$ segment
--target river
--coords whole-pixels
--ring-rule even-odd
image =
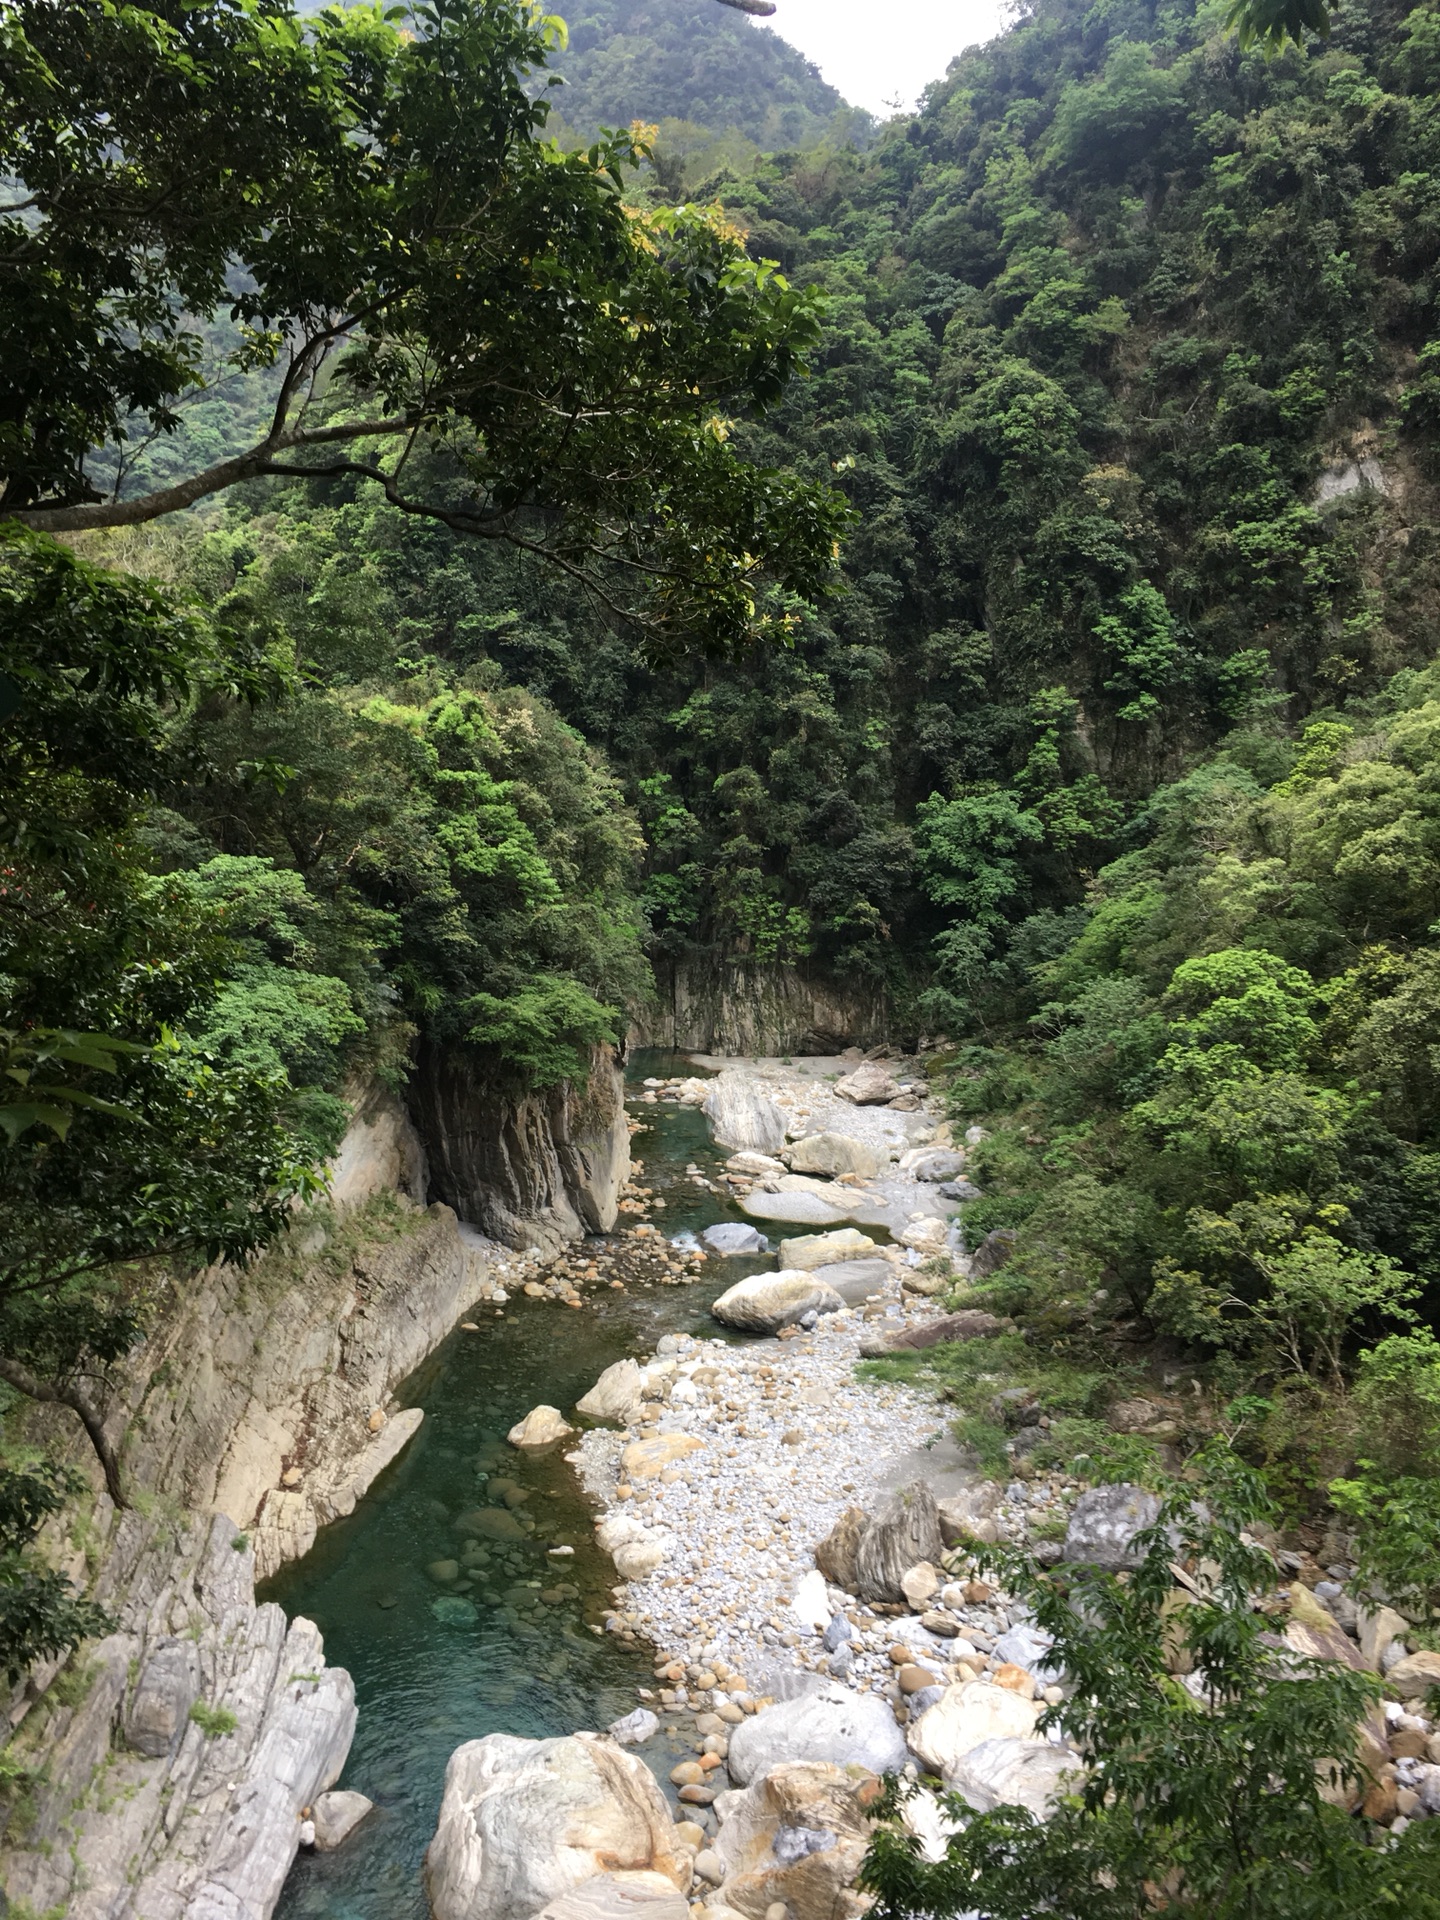
[[[420,1864],[439,1806],[446,1760],[458,1744],[495,1731],[538,1737],[601,1728],[636,1705],[636,1687],[652,1683],[649,1653],[592,1630],[610,1603],[615,1571],[593,1543],[591,1516],[572,1470],[559,1454],[525,1461],[504,1443],[509,1427],[539,1401],[568,1411],[605,1366],[624,1355],[649,1353],[665,1332],[719,1333],[705,1309],[718,1292],[767,1260],[715,1259],[698,1285],[590,1293],[584,1310],[514,1297],[502,1315],[481,1309],[478,1333],[454,1331],[396,1397],[427,1414],[416,1439],[350,1518],[325,1530],[311,1553],[276,1576],[260,1595],[321,1626],[329,1661],[350,1669],[360,1705],[356,1739],[342,1781],[375,1799],[377,1809],[341,1850],[298,1859],[276,1913],[284,1920],[425,1920]],[[715,1176],[723,1164],[698,1111],[635,1101],[642,1076],[692,1070],[677,1056],[645,1052],[630,1060],[632,1114],[645,1125],[631,1146],[645,1170],[638,1178],[666,1203],[650,1217],[669,1236],[743,1214],[687,1178],[687,1163]],[[460,1546],[450,1521],[488,1493],[481,1475],[513,1479],[537,1523],[532,1539],[500,1544],[468,1593],[440,1589],[425,1569]],[[677,1754],[662,1737],[641,1751],[664,1779]],[[569,1544],[574,1558],[553,1557],[548,1549]]]

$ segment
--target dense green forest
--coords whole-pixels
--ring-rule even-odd
[[[580,1076],[672,967],[797,968],[886,999],[897,1043],[940,1037],[956,1123],[981,1122],[965,1229],[990,1270],[954,1297],[1012,1317],[1006,1335],[884,1365],[944,1390],[977,1461],[1010,1460],[992,1401],[997,1366],[1047,1408],[1046,1458],[1161,1481],[1157,1447],[1104,1421],[1117,1384],[1175,1366],[1195,1393],[1194,1446],[1227,1440],[1235,1529],[1265,1504],[1355,1525],[1362,1583],[1427,1618],[1440,1586],[1440,463],[1440,6],[1341,4],[1327,36],[1261,47],[1236,36],[1225,3],[1044,0],[932,87],[919,113],[874,130],[779,39],[700,0],[577,11],[569,37],[509,0],[445,0],[403,32],[378,8],[292,16],[282,4],[65,8],[19,0],[0,16],[0,171],[28,193],[0,210],[0,935],[1,939],[0,1382],[84,1422],[117,1505],[127,1492],[94,1402],[170,1284],[205,1259],[246,1259],[319,1195],[357,1083],[403,1090],[426,1043],[464,1054],[497,1102]],[[77,1481],[8,1430],[0,1475],[0,1661],[12,1675],[104,1624],[30,1549]],[[1244,1598],[1254,1565],[1201,1528],[1235,1684],[1212,1787],[1265,1730],[1271,1657]],[[1104,1599],[1135,1649],[1160,1647],[1172,1554],[1163,1537],[1150,1575]],[[1274,1752],[1297,1781],[1363,1705],[1358,1682]],[[1338,1885],[1376,1887],[1362,1843],[1327,1817]],[[1060,1887],[1095,1828],[1035,1843]],[[1310,1856],[1294,1836],[1257,1840],[1261,1862]],[[1085,1620],[1056,1613],[1083,1666]]]
[[[668,125],[665,145],[703,131],[713,136],[737,133],[764,152],[813,146],[828,133],[865,132],[868,116],[853,112],[813,66],[773,30],[708,0],[584,0],[560,10],[567,26],[567,42],[552,64],[561,84],[548,93],[557,117],[569,133],[588,140],[603,126],[624,126],[635,120]]]

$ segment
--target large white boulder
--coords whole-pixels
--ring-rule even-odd
[[[852,1227],[848,1227],[823,1233],[782,1239],[778,1251],[781,1268],[810,1271],[832,1264],[866,1259],[879,1253],[878,1245],[871,1237]]]
[[[425,1855],[424,1881],[435,1920],[526,1920],[603,1874],[658,1873],[683,1894],[690,1882],[690,1860],[676,1845],[670,1813],[655,1778],[641,1760],[593,1734],[534,1741],[497,1733],[457,1748],[447,1768],[438,1825]]]
[[[867,1143],[836,1132],[821,1132],[805,1136],[795,1142],[790,1152],[790,1163],[796,1173],[825,1175],[833,1178],[849,1174],[864,1179],[874,1179],[882,1170],[882,1156]]]
[[[702,1109],[716,1143],[732,1150],[750,1150],[773,1156],[786,1141],[786,1116],[775,1100],[771,1088],[745,1068],[724,1069],[708,1086]]]
[[[574,1431],[556,1408],[542,1404],[533,1409],[508,1432],[508,1443],[520,1450],[537,1451],[551,1447]]]
[[[1002,1739],[1032,1739],[1044,1704],[1024,1699],[1022,1695],[980,1679],[947,1687],[941,1699],[925,1711],[906,1731],[909,1748],[928,1770],[940,1774],[949,1784],[956,1768],[969,1752],[987,1742]]]
[[[846,1920],[859,1906],[851,1889],[866,1852],[871,1825],[866,1804],[877,1784],[867,1773],[824,1762],[778,1765],[742,1791],[723,1796],[723,1817],[714,1850],[724,1879],[714,1900],[735,1912],[756,1917],[782,1902],[793,1920]]]
[[[1015,1737],[990,1738],[969,1751],[946,1776],[946,1783],[979,1812],[989,1812],[1001,1805],[1024,1807],[1038,1819],[1048,1818],[1060,1793],[1079,1789],[1082,1760],[1071,1748],[1043,1740]]]
[[[712,1303],[711,1314],[724,1324],[747,1331],[772,1334],[801,1320],[811,1313],[826,1314],[838,1311],[845,1305],[839,1294],[807,1272],[787,1269],[773,1274],[752,1275],[730,1288]]]
[[[627,1357],[606,1368],[593,1386],[576,1404],[576,1411],[585,1417],[599,1421],[627,1422],[640,1406],[643,1380],[636,1360]]]
[[[888,1703],[873,1695],[858,1693],[831,1683],[795,1699],[778,1702],[737,1726],[729,1742],[728,1765],[731,1775],[744,1786],[781,1765],[803,1762],[823,1762],[842,1767],[857,1765],[877,1774],[902,1768],[907,1758],[905,1742]]]

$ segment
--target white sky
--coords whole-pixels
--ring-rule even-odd
[[[777,12],[764,23],[814,61],[823,75],[847,100],[884,117],[898,100],[903,110],[912,108],[926,83],[943,76],[951,58],[969,46],[991,39],[1009,21],[1007,0],[777,0]]]

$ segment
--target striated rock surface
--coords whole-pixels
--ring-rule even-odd
[[[300,1810],[335,1782],[348,1752],[355,1726],[354,1692],[348,1673],[325,1666],[322,1639],[314,1624],[253,1600],[254,1558],[248,1543],[223,1516],[192,1522],[177,1541],[168,1528],[129,1512],[122,1519],[98,1596],[117,1618],[117,1630],[92,1650],[90,1688],[79,1706],[54,1709],[44,1737],[48,1787],[25,1843],[4,1860],[4,1884],[11,1902],[86,1920],[268,1920],[298,1846]],[[126,1739],[111,1752],[111,1729],[118,1723]]]
[[[623,1076],[612,1049],[594,1048],[589,1076],[583,1086],[565,1082],[515,1100],[487,1083],[472,1059],[456,1050],[422,1048],[409,1096],[416,1127],[425,1147],[433,1192],[492,1239],[516,1248],[536,1246],[549,1253],[588,1232],[608,1231],[614,1224],[629,1165],[629,1137],[623,1105]]]
[[[790,968],[692,960],[660,964],[657,971],[658,1000],[633,1017],[629,1044],[721,1055],[828,1055],[854,1043],[866,1048],[886,1038],[887,1012],[882,994]]]
[[[716,1144],[734,1151],[748,1150],[770,1155],[778,1152],[786,1140],[786,1118],[773,1096],[771,1088],[747,1068],[724,1069],[709,1084],[703,1108]]]
[[[943,1549],[935,1498],[927,1483],[919,1479],[911,1485],[888,1495],[877,1507],[860,1534],[855,1559],[856,1589],[862,1600],[893,1603],[904,1599],[903,1575],[920,1561],[939,1562]]]
[[[284,1251],[243,1274],[229,1267],[208,1271],[185,1303],[126,1364],[135,1389],[111,1417],[117,1432],[131,1428],[124,1461],[133,1481],[202,1512],[221,1511],[252,1533],[259,1579],[310,1549],[320,1526],[347,1514],[421,1424],[419,1410],[398,1411],[372,1431],[372,1416],[447,1334],[483,1284],[482,1262],[461,1240],[452,1211],[437,1205],[422,1214],[411,1208],[376,1215],[370,1233],[354,1218],[314,1229],[334,1239],[334,1258],[310,1260],[288,1285]],[[299,1485],[281,1485],[288,1468],[303,1461]]]
[[[653,1775],[640,1760],[593,1734],[534,1741],[497,1733],[459,1747],[449,1760],[437,1828],[425,1855],[424,1878],[435,1920],[530,1920],[550,1903],[571,1896],[600,1874],[658,1873],[682,1894],[690,1882],[690,1862],[677,1845],[668,1808]]]

